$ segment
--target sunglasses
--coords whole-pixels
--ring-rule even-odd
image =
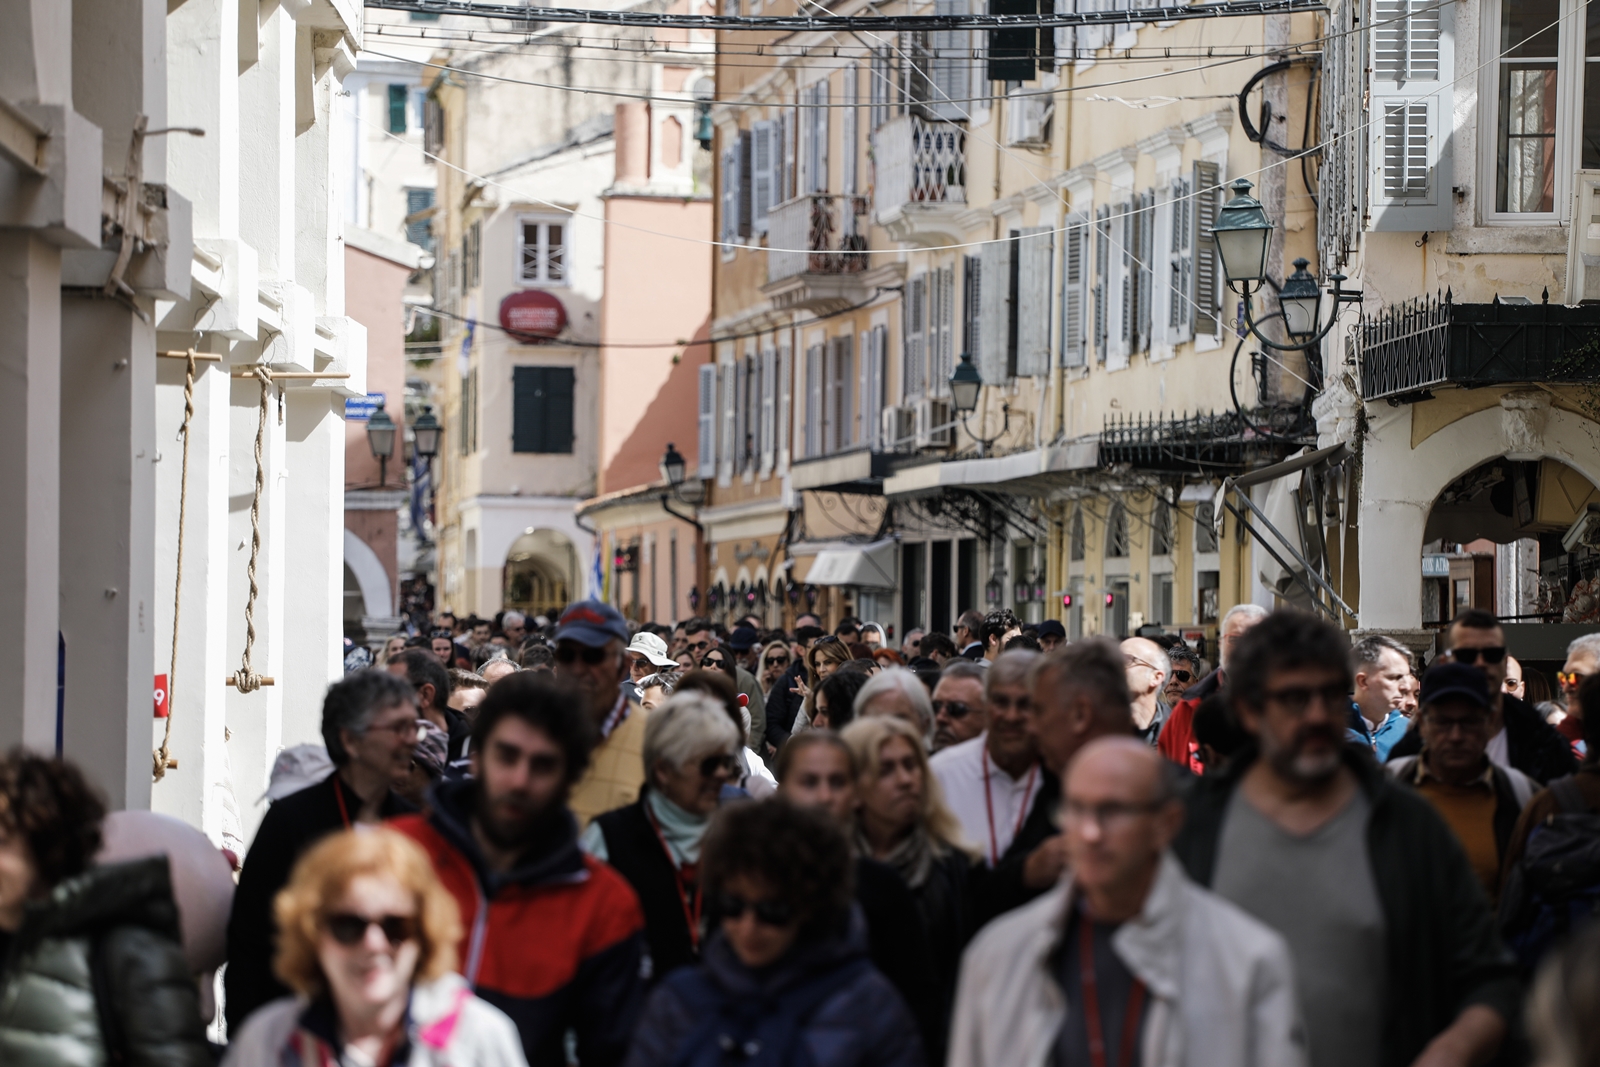
[[[972,708],[963,702],[936,700],[931,703],[935,716],[946,713],[950,718],[958,720],[963,719],[972,712]]]
[[[778,900],[748,901],[734,894],[722,894],[716,900],[716,910],[723,919],[740,919],[747,910],[753,911],[755,919],[764,925],[775,927],[787,927],[796,921],[795,908],[791,904]]]
[[[1194,674],[1187,670],[1175,668],[1172,673],[1173,679],[1181,683],[1188,683],[1193,680]]]
[[[358,945],[365,939],[367,931],[373,925],[379,926],[384,936],[392,947],[397,947],[417,937],[418,931],[417,917],[388,915],[377,918],[369,918],[353,914],[340,913],[327,916],[323,921],[323,926],[331,937],[340,945],[351,947]]]
[[[1558,683],[1564,687],[1574,687],[1580,684],[1589,675],[1579,672],[1573,672],[1561,671],[1557,673]]]
[[[704,641],[686,644],[686,650],[703,652],[711,647],[711,641]]]
[[[557,663],[564,665],[570,665],[580,660],[585,664],[591,666],[597,666],[604,662],[608,655],[607,649],[603,647],[576,646],[564,644],[558,647],[554,654],[554,658]]]
[[[836,635],[826,635],[817,639],[812,647],[816,647],[828,644],[842,641],[842,638]]]
[[[724,774],[731,776],[736,775],[740,767],[736,757],[726,754],[707,756],[699,765],[699,771],[702,777],[709,778]]]
[[[787,667],[790,662],[789,657],[783,657],[769,656],[765,662],[767,667]]]
[[[1456,662],[1471,665],[1477,664],[1481,658],[1482,662],[1487,665],[1497,664],[1503,661],[1507,651],[1504,646],[1493,646],[1489,647],[1461,647],[1450,650],[1452,657]]]
[[[725,658],[719,655],[714,658],[708,654],[701,661],[701,665],[705,667],[725,668],[727,662]]]

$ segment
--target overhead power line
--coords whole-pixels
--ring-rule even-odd
[[[972,14],[959,15],[781,16],[701,15],[631,10],[603,10],[478,3],[463,0],[365,0],[365,7],[434,15],[451,15],[528,22],[588,24],[633,27],[795,32],[882,31],[886,30],[931,31],[1027,29],[1105,25],[1126,25],[1136,22],[1173,22],[1206,19],[1270,16],[1329,10],[1321,0],[1251,0],[1086,12],[1058,12],[1022,15]]]

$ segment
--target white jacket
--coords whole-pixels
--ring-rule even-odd
[[[413,988],[409,1012],[409,1033],[411,1054],[405,1067],[528,1067],[518,1031],[510,1019],[498,1009],[476,997],[460,975],[450,974]],[[302,1059],[298,1042],[292,1042],[307,1004],[303,998],[285,997],[267,1004],[252,1014],[238,1033],[233,1034],[221,1067],[317,1067],[317,1057]]]
[[[1191,882],[1176,859],[1166,855],[1140,916],[1123,924],[1112,937],[1112,949],[1149,991],[1142,1036],[1142,1067],[1307,1067],[1307,1053],[1287,945],[1280,935],[1227,901]],[[1026,906],[996,919],[981,931],[965,953],[960,977],[947,1067],[1045,1067],[1069,1007],[1049,959],[1062,938],[1072,894],[1069,870],[1055,889]]]

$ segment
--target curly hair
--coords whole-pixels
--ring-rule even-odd
[[[427,853],[411,839],[394,830],[379,827],[346,830],[323,838],[297,862],[287,886],[275,898],[274,911],[280,936],[273,967],[277,976],[296,992],[313,998],[327,989],[317,950],[322,924],[357,877],[368,876],[393,879],[415,899],[421,950],[412,982],[426,982],[456,970],[456,946],[463,933],[457,902],[437,878]]]
[[[712,923],[718,922],[717,904],[730,880],[742,875],[763,883],[800,916],[802,937],[832,934],[845,928],[854,896],[854,861],[842,828],[824,812],[800,807],[777,795],[761,801],[736,804],[718,809],[703,842],[700,876]]]
[[[37,755],[17,747],[0,762],[0,827],[24,840],[42,883],[51,887],[88,869],[102,844],[101,825],[106,813],[106,803],[73,763]]]

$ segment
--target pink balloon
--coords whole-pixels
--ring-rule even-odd
[[[148,811],[117,811],[109,814],[103,824],[103,845],[97,860],[101,864],[124,862],[165,854],[169,860],[174,895],[179,909],[185,955],[191,972],[199,975],[217,969],[226,960],[226,931],[235,885],[231,865],[220,850],[202,832],[177,818]]]

